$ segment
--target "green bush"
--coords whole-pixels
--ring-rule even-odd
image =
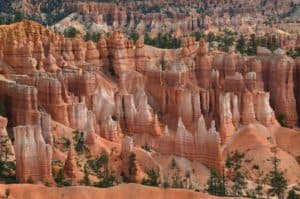
[[[208,188],[208,193],[212,195],[222,196],[226,196],[226,188],[225,181],[224,177],[223,177],[216,172],[217,171],[212,170],[210,173],[210,176],[207,182]]]
[[[78,34],[80,33],[75,27],[71,26],[72,27],[68,27],[64,32],[64,34],[63,32],[64,37],[69,38],[73,38]]]
[[[72,132],[75,134],[73,138],[73,139],[75,142],[75,149],[78,154],[81,154],[87,151],[87,149],[85,145],[84,138],[84,133],[82,132],[76,131]]]
[[[159,33],[157,37],[156,38],[152,38],[146,33],[144,37],[144,42],[145,44],[153,46],[164,49],[176,49],[181,47],[181,40],[178,38],[177,38],[170,33]]]
[[[159,171],[152,168],[153,169],[146,169],[146,173],[147,173],[148,177],[147,179],[143,178],[141,183],[144,185],[151,186],[155,186],[156,188],[159,184]]]

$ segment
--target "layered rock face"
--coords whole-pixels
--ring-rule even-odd
[[[76,178],[78,175],[77,164],[75,158],[76,154],[75,153],[75,151],[72,143],[70,146],[70,147],[67,158],[65,161],[64,168],[64,174],[68,177],[72,179],[76,179]]]
[[[141,35],[147,32],[155,36],[162,30],[160,25],[164,24],[163,30],[170,31],[174,31],[176,35],[183,36],[199,31],[214,29],[219,29],[225,26],[249,36],[255,31],[255,25],[259,23],[263,23],[269,20],[267,16],[273,16],[272,23],[279,27],[282,21],[296,21],[297,19],[294,15],[289,14],[295,12],[290,5],[294,5],[292,0],[282,2],[271,0],[266,1],[263,5],[258,1],[189,1],[182,1],[166,0],[168,1],[133,2],[127,3],[123,2],[113,3],[79,2],[77,1],[64,3],[62,7],[66,9],[77,11],[76,15],[72,19],[88,28],[87,24],[95,26],[101,25],[105,31],[108,29],[112,30],[117,28],[125,31],[128,27],[137,29]],[[277,38],[281,46],[287,45],[286,38],[289,37],[284,34],[280,34]],[[286,17],[279,22],[278,15],[286,14]],[[205,8],[202,10],[196,8]],[[189,15],[184,14],[189,12]],[[273,13],[275,9],[277,12]],[[61,23],[56,26],[59,27]]]
[[[210,86],[211,81],[210,80],[212,68],[212,58],[207,55],[208,51],[207,46],[204,40],[202,39],[199,43],[199,47],[196,59],[196,73],[199,86],[202,88],[208,89]]]
[[[120,122],[122,127],[130,134],[134,133],[138,133],[143,134],[143,133],[150,134],[154,136],[160,135],[162,131],[160,125],[157,115],[154,114],[154,110],[149,106],[148,102],[148,98],[143,88],[143,78],[141,75],[134,73],[130,75],[128,73],[122,75],[121,80],[121,89],[116,95],[116,115]],[[134,84],[138,82],[141,84]]]
[[[45,182],[51,183],[53,182],[52,175],[51,163],[52,159],[52,149],[50,145],[46,144],[42,135],[40,126],[33,126],[27,125],[29,126],[19,126],[14,128],[14,133],[15,141],[14,145],[16,157],[16,171],[17,177],[20,181],[24,183],[29,180]]]
[[[271,61],[270,63],[271,65],[269,69],[269,86],[271,103],[275,110],[276,116],[284,115],[286,122],[291,126],[296,126],[298,119],[296,104],[296,100],[294,90],[294,83],[293,76],[295,65],[294,60],[290,58],[285,55],[279,54],[275,54],[270,57]]]
[[[202,39],[198,44],[193,37],[182,38],[183,48],[175,50],[164,50],[144,45],[142,39],[138,40],[135,45],[120,32],[115,32],[108,38],[102,36],[97,44],[90,41],[86,43],[78,36],[72,39],[66,39],[49,31],[45,31],[42,27],[22,22],[20,31],[25,34],[11,33],[17,38],[13,44],[4,46],[4,53],[26,41],[29,47],[33,46],[33,51],[20,54],[7,53],[0,60],[10,66],[10,70],[0,77],[0,102],[5,108],[3,112],[7,117],[9,127],[14,127],[15,141],[14,145],[17,165],[17,176],[22,183],[30,179],[35,181],[52,182],[51,170],[52,150],[56,159],[64,161],[64,173],[66,177],[77,180],[83,170],[76,163],[76,154],[73,148],[68,149],[61,140],[72,139],[72,131],[84,132],[80,139],[91,156],[98,157],[103,151],[117,159],[113,166],[118,167],[122,159],[124,167],[123,171],[128,173],[128,159],[132,151],[137,152],[137,157],[156,166],[154,154],[133,148],[133,141],[138,148],[147,144],[159,155],[184,157],[188,160],[200,162],[208,168],[221,171],[224,161],[221,155],[223,146],[227,146],[244,126],[258,125],[275,128],[279,125],[276,118],[283,114],[289,126],[297,125],[299,106],[299,60],[295,61],[279,50],[273,53],[259,47],[258,56],[247,57],[236,53],[231,49],[229,53],[209,51],[206,42]],[[37,61],[39,68],[27,70],[18,65],[18,61],[24,62],[31,57]],[[0,133],[6,134],[6,119],[0,118]],[[112,154],[121,150],[121,155],[116,157]],[[8,34],[0,32],[2,36]]]
[[[180,117],[178,120],[176,135],[172,138],[166,128],[159,145],[160,152],[164,154],[173,154],[181,157],[185,157],[191,160],[199,161],[209,168],[221,171],[222,167],[221,148],[221,142],[219,133],[215,130],[215,123],[216,122],[212,121],[211,128],[207,130],[204,118],[200,115],[197,125],[196,131],[192,134],[186,129]]]
[[[0,83],[1,97],[5,99],[5,105],[7,108],[7,114],[11,116],[10,120],[9,122],[14,126],[18,125],[37,124],[39,120],[40,115],[37,109],[37,90],[35,87],[19,84],[13,81],[5,81],[1,80]]]

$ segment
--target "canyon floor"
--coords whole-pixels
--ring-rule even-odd
[[[165,189],[146,186],[135,184],[127,184],[119,185],[115,187],[103,189],[104,188],[83,187],[85,186],[57,188],[46,187],[42,185],[36,185],[24,184],[20,185],[18,184],[16,185],[0,185],[0,198],[5,198],[5,191],[10,189],[9,199],[72,199],[113,199],[131,199],[135,198],[152,199],[181,199],[185,198],[194,199],[216,199],[221,197],[217,197],[202,193],[187,190],[173,189]]]

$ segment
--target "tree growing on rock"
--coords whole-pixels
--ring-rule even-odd
[[[151,186],[155,186],[155,187],[159,186],[159,170],[156,170],[152,168],[153,169],[146,169],[146,172],[148,176],[148,178],[144,178],[142,181],[143,186],[144,185]]]
[[[207,182],[208,186],[207,192],[212,195],[222,196],[226,196],[226,189],[225,180],[224,176],[219,175],[216,171],[212,170],[210,173],[210,176]]]
[[[226,166],[227,168],[232,170],[233,172],[231,180],[232,180],[233,184],[232,188],[231,186],[232,192],[232,194],[235,196],[241,196],[243,193],[243,191],[246,187],[247,183],[245,177],[241,171],[240,170],[241,166],[242,168],[242,161],[244,157],[244,154],[239,152],[240,151],[234,151],[234,152],[228,155],[226,161]]]
[[[277,152],[278,152],[276,147],[273,147],[271,150],[273,154],[273,158],[272,156],[269,161],[271,162],[273,168],[272,169],[268,175],[268,179],[269,185],[272,187],[268,190],[271,195],[275,195],[279,198],[277,199],[284,199],[284,194],[288,184],[286,178],[285,180],[284,174],[279,168],[280,160],[277,156]]]

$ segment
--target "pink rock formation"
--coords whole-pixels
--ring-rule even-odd
[[[45,65],[44,67],[47,72],[56,72],[58,70],[58,66],[57,66],[55,57],[51,54],[49,54],[45,59],[44,63]]]
[[[205,39],[201,39],[199,43],[199,47],[198,52],[196,59],[196,73],[198,81],[199,86],[206,89],[209,88],[211,83],[210,80],[212,68],[212,62],[211,58],[207,55],[208,52],[207,45],[204,40]]]
[[[37,90],[35,87],[18,84],[12,81],[3,81],[3,79],[0,83],[1,96],[7,99],[7,105],[8,113],[11,114],[11,122],[13,126],[20,125],[33,124],[37,124],[39,121],[40,116],[37,109]]]
[[[86,45],[80,36],[81,35],[77,35],[73,40],[73,41],[72,45],[75,58],[75,60],[81,63],[85,61],[86,59]]]
[[[42,134],[46,144],[48,144],[52,146],[53,146],[53,139],[51,125],[52,119],[51,121],[51,116],[48,114],[43,112],[39,113],[41,114],[41,118],[40,123]]]
[[[254,108],[254,103],[253,94],[250,92],[246,90],[247,91],[243,93],[242,98],[242,103],[241,120],[242,124],[246,125],[252,123],[254,123],[256,120]]]
[[[212,121],[211,128],[209,131],[206,128],[204,117],[201,115],[197,123],[197,127],[193,136],[185,127],[180,117],[178,120],[178,122],[176,134],[173,141],[166,128],[164,134],[159,143],[159,148],[161,153],[166,154],[173,154],[181,157],[185,157],[191,160],[199,161],[209,168],[214,169],[221,171],[222,167],[221,148],[221,142],[219,134],[215,128],[215,123]]]
[[[99,40],[97,44],[98,52],[99,50],[99,57],[103,62],[105,68],[108,67],[109,63],[109,59],[108,58],[109,52],[106,39],[104,38],[103,34],[101,34]]]
[[[86,52],[86,61],[98,67],[102,67],[103,64],[99,58],[100,58],[99,56],[99,52],[94,42],[90,40],[86,44],[87,51]]]
[[[272,57],[270,71],[269,84],[270,88],[270,92],[271,104],[274,108],[277,116],[284,114],[288,125],[294,126],[297,123],[298,117],[296,110],[296,101],[294,91],[293,72],[295,65],[294,61],[290,58],[285,55],[276,55]]]
[[[73,52],[72,42],[71,39],[65,39],[65,41],[63,45],[63,51],[62,56],[63,58],[66,62],[68,66],[73,66],[75,64],[74,60],[75,58]]]
[[[72,143],[71,142],[67,158],[65,161],[64,168],[64,173],[67,177],[72,179],[76,179],[77,176],[78,178],[78,173],[76,159],[75,160],[76,154],[74,148]]]
[[[227,139],[229,139],[233,134],[235,130],[235,127],[233,123],[233,115],[231,111],[231,94],[229,93],[224,93],[226,94],[221,94],[219,98],[220,119],[220,132],[222,143],[225,143]]]
[[[191,133],[187,131],[183,123],[181,118],[178,119],[177,129],[174,141],[175,148],[174,146],[174,152],[176,155],[185,157],[185,156],[189,157],[193,157],[194,153],[194,142],[193,137]]]
[[[114,121],[111,117],[107,120],[102,122],[104,123],[101,126],[102,137],[104,137],[106,139],[110,140],[114,142],[121,142],[122,135],[122,131],[120,125],[118,121]]]
[[[270,94],[268,93],[262,92],[258,92],[254,94],[255,98],[255,114],[257,121],[261,122],[262,124],[267,126],[277,124],[274,111],[271,107],[269,101],[270,103]]]
[[[112,58],[112,64],[113,68],[117,75],[121,74],[123,72],[128,71],[132,71],[136,70],[136,66],[133,57],[134,59],[134,51],[132,47],[132,42],[131,41],[126,39],[122,33],[116,31],[110,36],[109,41],[109,53]]]
[[[41,104],[50,114],[53,119],[62,123],[68,126],[70,125],[68,115],[68,106],[66,96],[64,96],[65,89],[59,80],[54,78],[46,77],[45,78],[41,78],[37,80],[37,85],[39,104]]]
[[[46,144],[42,136],[41,129],[39,126],[19,126],[14,128],[14,133],[15,141],[14,145],[16,157],[16,172],[18,180],[23,183],[29,180],[46,182],[53,183],[52,174],[51,164],[52,158],[52,149],[50,145]]]

